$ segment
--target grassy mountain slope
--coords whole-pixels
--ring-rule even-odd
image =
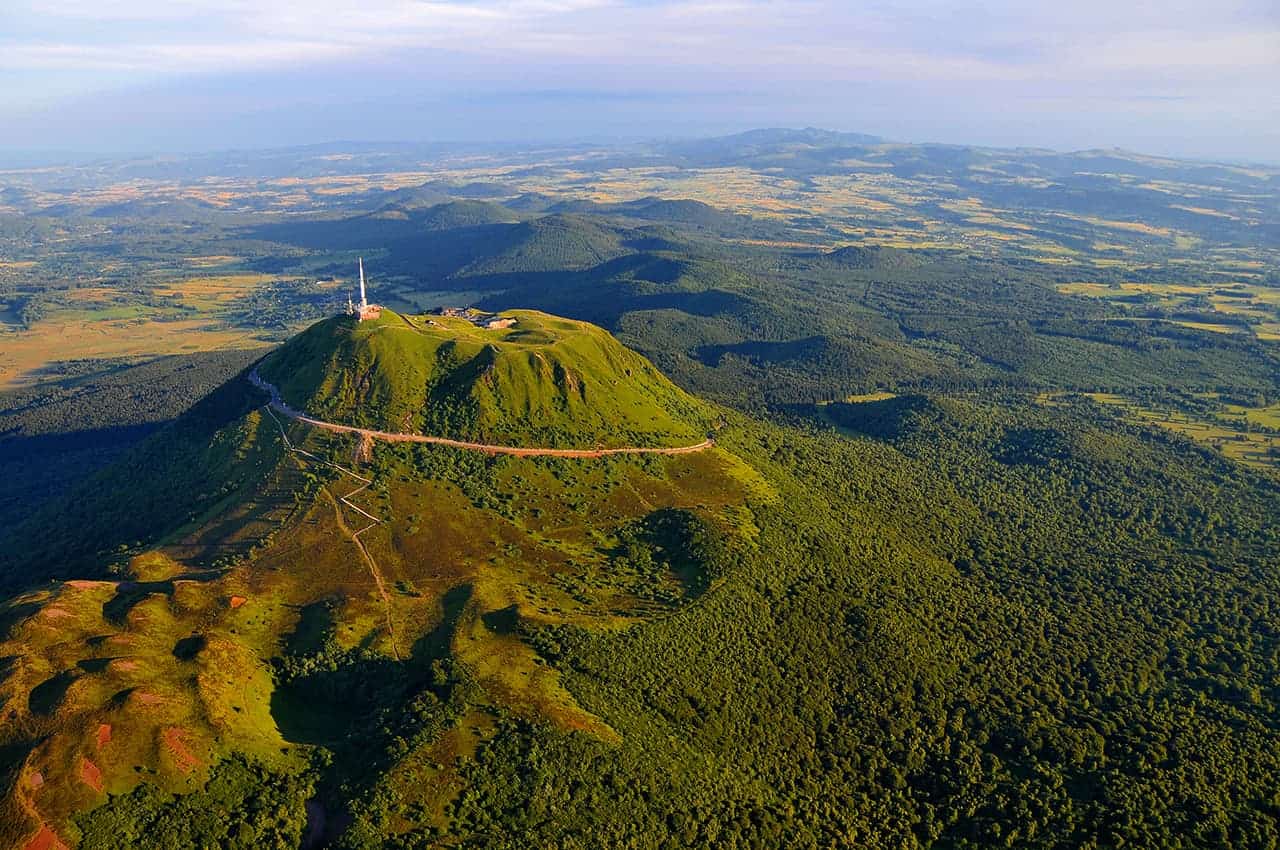
[[[224,845],[298,841],[308,819],[304,799],[328,812],[330,846],[342,848],[545,845],[979,847],[1005,842],[1048,850],[1100,840],[1112,845],[1265,846],[1280,833],[1271,803],[1280,768],[1270,745],[1275,645],[1264,625],[1275,617],[1276,486],[1171,438],[1118,425],[1088,407],[911,397],[832,410],[844,435],[814,419],[783,428],[732,415],[717,451],[680,458],[579,461],[491,458],[435,447],[379,446],[363,472],[375,481],[359,504],[387,520],[362,536],[389,592],[382,598],[341,526],[358,516],[334,501],[357,483],[298,456],[298,512],[227,572],[205,576],[183,569],[176,548],[135,556],[126,581],[44,587],[7,607],[9,674],[1,688],[18,720],[6,727],[14,780],[5,821],[29,836],[38,818],[81,848]],[[291,438],[322,458],[349,465],[351,440],[290,425]],[[272,817],[255,816],[260,795],[272,794]]]
[[[477,441],[586,448],[597,446],[676,446],[700,442],[713,418],[709,408],[669,382],[645,359],[622,346],[600,328],[531,311],[511,311],[505,314],[518,321],[513,328],[485,330],[464,319],[437,317],[408,318],[386,310],[379,321],[359,323],[340,317],[317,324],[268,357],[259,368],[262,375],[277,385],[288,403],[325,420],[390,431],[420,433]]]
[[[336,817],[388,782],[420,805],[422,822],[449,824],[448,804],[461,782],[452,759],[470,754],[502,716],[521,717],[601,740],[617,740],[609,724],[581,707],[528,641],[530,628],[623,629],[668,614],[712,589],[720,570],[701,551],[722,534],[750,533],[747,499],[772,499],[770,486],[742,460],[715,449],[688,456],[583,460],[498,458],[432,446],[377,446],[361,472],[375,482],[356,502],[383,521],[373,526],[342,499],[363,486],[338,466],[352,466],[353,438],[289,423],[290,440],[312,454],[289,454],[260,397],[242,375],[138,447],[78,495],[74,524],[59,530],[56,552],[92,552],[123,532],[132,543],[82,571],[54,569],[61,577],[0,605],[0,699],[12,714],[0,735],[0,846],[39,846],[51,836],[87,848],[166,841],[209,846],[297,845],[310,817],[302,803],[317,793]],[[655,411],[632,425],[657,440],[656,424],[687,427],[658,402],[705,415],[708,411],[598,329],[540,314],[520,314],[522,328],[493,338],[463,321],[418,331],[390,312],[379,323],[322,322],[263,365],[292,392],[319,374],[319,386],[342,394],[344,358],[367,359],[371,403],[397,410],[437,361],[422,356],[447,347],[492,353],[493,384],[480,391],[451,373],[438,376],[463,398],[479,398],[508,422],[559,414],[588,421],[606,375],[628,386],[599,400],[595,416],[627,418],[623,404]],[[327,357],[318,373],[296,373],[289,365],[321,352]],[[554,397],[556,366],[572,399]],[[408,759],[385,748],[408,740]],[[264,818],[257,799],[271,799],[273,815]],[[57,524],[51,512],[39,519],[46,532]]]

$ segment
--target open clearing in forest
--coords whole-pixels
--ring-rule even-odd
[[[1280,405],[1256,408],[1224,403],[1217,414],[1197,414],[1171,404],[1165,407],[1148,406],[1126,397],[1110,393],[1087,393],[1087,397],[1098,403],[1120,408],[1127,419],[1140,424],[1152,425],[1172,431],[1218,451],[1226,457],[1256,469],[1280,470],[1280,433],[1261,432],[1257,429],[1280,429]]]
[[[1101,299],[1140,315],[1149,310],[1173,311],[1170,320],[1181,326],[1218,333],[1244,333],[1250,331],[1259,339],[1267,341],[1280,340],[1280,288],[1249,282],[1229,282],[1179,283],[1114,283],[1078,282],[1062,284],[1056,288],[1062,294]],[[1221,322],[1207,321],[1217,316],[1223,317]]]

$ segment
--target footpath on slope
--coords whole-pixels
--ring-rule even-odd
[[[711,437],[695,445],[676,447],[633,447],[590,449],[567,449],[509,446],[471,442],[436,436],[379,431],[323,421],[291,408],[281,397],[276,387],[262,378],[255,368],[248,378],[254,386],[270,395],[270,407],[292,419],[333,432],[350,433],[387,442],[407,442],[436,444],[455,448],[522,457],[539,457],[596,458],[613,455],[653,454],[658,455],[679,455],[697,452],[713,447],[715,443]]]
[[[356,505],[350,498],[370,487],[373,481],[343,467],[337,465],[293,445],[289,439],[283,425],[268,406],[267,411],[279,429],[286,450],[335,469],[361,482],[359,487],[334,501],[336,522],[339,528],[355,545],[366,563],[382,602],[393,658],[400,660],[396,639],[390,596],[386,589],[384,581],[376,562],[360,538],[361,534],[381,524],[382,520]],[[354,532],[346,525],[339,508],[339,502],[370,520],[370,524]],[[332,499],[332,495],[326,490],[326,494]]]

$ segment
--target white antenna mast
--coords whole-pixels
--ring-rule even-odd
[[[362,256],[359,260],[360,293],[361,297],[360,306],[362,313],[368,309],[365,286],[365,279],[363,267]]]

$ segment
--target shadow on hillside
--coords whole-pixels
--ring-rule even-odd
[[[130,448],[162,426],[147,424],[34,435],[0,431],[0,530],[17,525],[33,512],[79,484],[104,467],[116,460]]]
[[[411,657],[414,664],[428,665],[432,661],[444,658],[449,655],[453,637],[462,614],[473,595],[473,587],[469,583],[457,586],[446,592],[442,598],[443,615],[440,623],[430,632],[415,642],[411,651]]]
[[[236,486],[245,487],[251,476],[266,476],[268,466],[240,467],[236,458],[208,450],[223,430],[263,403],[264,396],[247,383],[240,374],[194,404],[181,417],[134,445],[123,445],[112,465],[69,484],[9,528],[0,528],[0,586],[30,585],[47,578],[102,576],[107,563],[106,553],[163,537]]]
[[[283,737],[290,742],[321,745],[339,751],[349,746],[362,726],[375,718],[380,707],[398,704],[424,685],[433,661],[447,658],[459,619],[473,593],[467,584],[448,591],[442,600],[444,615],[438,626],[414,644],[409,660],[400,663],[364,650],[341,651],[331,642],[335,625],[332,602],[318,602],[302,607],[299,625],[287,640],[293,673],[285,677],[272,696],[271,711]],[[348,754],[343,758],[357,758],[357,754]]]
[[[71,685],[79,676],[79,671],[65,671],[38,684],[30,692],[28,698],[28,708],[31,713],[37,715],[52,715],[63,701]]]
[[[771,364],[811,360],[819,356],[828,343],[826,337],[812,336],[804,338],[782,341],[756,341],[750,340],[733,344],[700,346],[695,353],[700,362],[711,367],[720,366],[721,359],[727,355],[733,355],[760,364]]]

